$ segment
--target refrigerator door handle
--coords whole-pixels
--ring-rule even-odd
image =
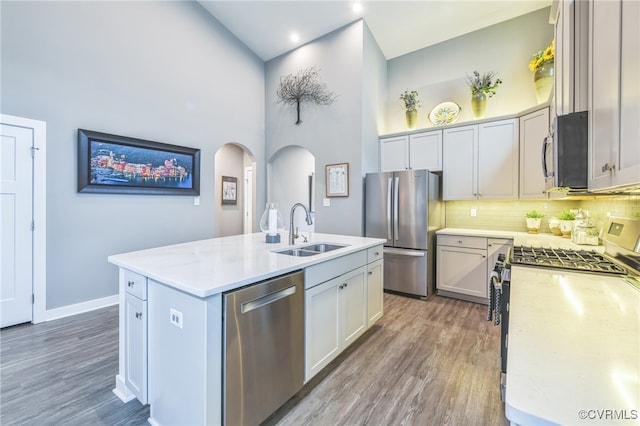
[[[387,193],[387,214],[386,218],[387,228],[387,241],[392,239],[391,217],[392,201],[392,177],[388,178]]]
[[[407,250],[399,249],[387,248],[385,247],[383,251],[386,254],[391,254],[407,256],[416,257],[423,257],[427,254],[426,253],[425,251],[415,250]]]
[[[394,200],[393,204],[394,208],[394,240],[399,240],[399,225],[398,220],[399,206],[399,177],[395,177],[394,190]]]

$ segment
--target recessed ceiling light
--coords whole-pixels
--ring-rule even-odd
[[[300,41],[300,36],[296,33],[291,33],[290,38],[290,40],[294,43],[296,43]]]
[[[357,2],[353,4],[352,8],[355,13],[359,13],[362,12],[363,8],[363,7],[362,3],[358,2]]]

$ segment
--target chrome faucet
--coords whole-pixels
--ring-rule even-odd
[[[301,203],[297,203],[292,206],[290,211],[290,215],[289,238],[289,245],[293,245],[296,237],[297,237],[297,232],[294,232],[294,215],[295,209],[299,206],[303,208],[305,212],[306,216],[306,223],[311,226],[313,223],[309,210]]]

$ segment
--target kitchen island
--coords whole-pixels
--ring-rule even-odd
[[[109,256],[108,260],[119,267],[120,297],[120,331],[119,370],[114,391],[124,402],[137,397],[141,402],[150,404],[150,424],[184,424],[197,425],[222,424],[223,326],[223,293],[296,271],[304,271],[305,307],[305,381],[307,381],[382,316],[382,239],[312,233],[306,244],[297,240],[295,247],[331,242],[337,248],[307,256],[293,256],[277,252],[290,248],[286,243],[266,244],[264,234],[257,233],[198,241]],[[338,297],[338,281],[342,276],[354,282],[349,289],[350,298]],[[334,312],[339,326],[327,329],[314,320],[321,306],[327,323],[335,325],[328,312]],[[312,335],[318,341],[329,344],[327,348],[308,344]],[[340,304],[340,309],[326,304],[331,302]],[[330,295],[324,298],[315,298],[317,294]],[[313,305],[316,299],[325,305]]]

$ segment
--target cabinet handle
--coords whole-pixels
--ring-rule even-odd
[[[379,252],[375,252],[375,256],[379,256],[381,254]]]
[[[372,275],[373,274],[371,270],[370,272],[369,270],[368,275]]]
[[[461,244],[462,244],[462,240],[458,240],[458,243]]]
[[[127,285],[129,286],[127,287],[133,287],[135,283],[135,281],[128,281]]]
[[[142,317],[142,313],[140,312],[136,312],[135,316],[137,317],[135,318],[141,319]]]

